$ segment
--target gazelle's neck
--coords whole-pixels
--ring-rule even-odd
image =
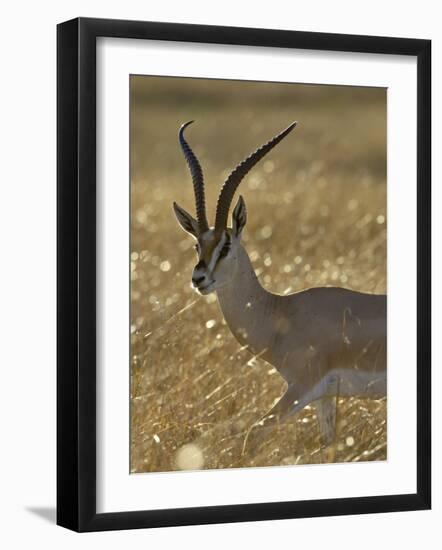
[[[229,283],[217,290],[218,300],[224,317],[230,329],[238,341],[243,345],[248,345],[253,354],[265,354],[264,350],[270,345],[273,335],[271,319],[274,300],[275,296],[264,289],[259,282],[247,253],[243,247],[239,245],[238,254],[238,267],[235,275]]]

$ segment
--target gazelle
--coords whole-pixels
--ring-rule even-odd
[[[259,422],[271,426],[286,419],[314,401],[320,429],[325,443],[329,443],[334,439],[338,396],[349,396],[379,398],[386,396],[386,296],[363,293],[337,287],[312,288],[288,295],[278,295],[269,292],[262,287],[255,273],[248,255],[241,243],[241,236],[248,217],[244,200],[240,195],[232,214],[232,227],[227,227],[229,209],[237,187],[249,170],[296,127],[296,121],[258,149],[236,167],[225,181],[218,198],[214,228],[209,226],[206,215],[203,173],[198,160],[184,137],[184,132],[191,120],[179,129],[179,141],[192,176],[196,206],[196,219],[174,202],[175,216],[182,228],[196,239],[198,261],[193,270],[192,284],[202,296],[215,291],[226,323],[239,343],[274,366],[288,385],[285,394]]]

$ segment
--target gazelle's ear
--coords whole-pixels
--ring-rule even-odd
[[[197,239],[198,233],[198,224],[196,219],[195,219],[186,211],[176,203],[174,201],[173,205],[174,211],[179,224],[185,231],[189,233]]]
[[[246,223],[247,219],[247,212],[245,202],[242,196],[240,196],[232,214],[232,227],[233,233],[235,237],[239,237]]]

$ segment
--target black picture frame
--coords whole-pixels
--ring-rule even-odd
[[[418,510],[430,509],[431,503],[431,404],[430,261],[431,139],[431,40],[330,34],[292,31],[98,19],[80,18],[58,24],[57,33],[58,58],[57,63],[57,176],[58,184],[57,213],[57,366],[57,524],[79,532],[184,525]],[[391,54],[417,57],[417,65],[417,250],[417,493],[366,497],[234,505],[108,513],[96,513],[96,253],[96,37],[108,37],[221,44],[293,48],[328,51]]]

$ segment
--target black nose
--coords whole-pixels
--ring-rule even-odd
[[[199,277],[192,277],[192,282],[194,286],[198,286],[203,280],[204,282],[205,276],[201,276]]]

